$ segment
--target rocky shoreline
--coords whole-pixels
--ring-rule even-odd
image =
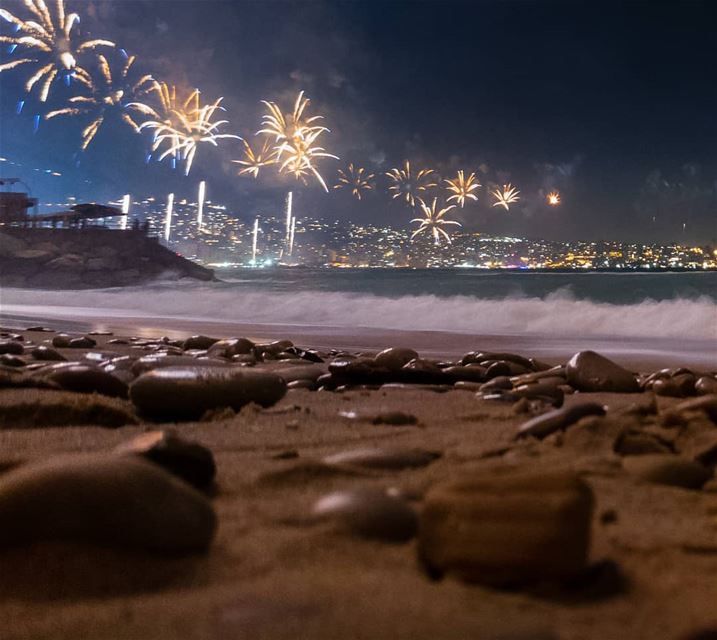
[[[115,337],[106,333],[67,335],[41,327],[5,328],[0,336],[0,564],[4,569],[2,615],[12,620],[7,637],[170,638],[181,627],[184,637],[339,638],[486,638],[490,639],[655,638],[694,640],[717,635],[717,478],[717,373],[683,368],[636,372],[589,350],[559,364],[518,354],[473,351],[452,362],[426,358],[406,347],[361,353],[300,347],[285,339],[272,342],[195,335],[182,340]]]
[[[16,228],[6,227],[0,233],[0,286],[27,288],[79,289],[140,285],[155,280],[188,278],[208,281],[214,279],[213,271],[187,260],[159,244],[157,240],[137,230],[120,231],[97,227],[77,229]]]

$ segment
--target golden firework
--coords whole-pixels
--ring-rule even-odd
[[[255,152],[246,140],[243,140],[244,148],[244,158],[241,160],[233,160],[232,162],[243,166],[238,173],[240,175],[251,175],[256,179],[258,176],[259,170],[263,167],[275,164],[277,160],[276,153],[271,146],[269,140],[265,140],[260,151]]]
[[[157,119],[145,121],[138,129],[154,130],[154,139],[152,150],[155,151],[166,144],[167,148],[159,156],[160,161],[169,156],[180,157],[185,161],[185,175],[189,175],[199,144],[207,143],[217,147],[220,139],[243,139],[237,135],[219,133],[219,129],[224,125],[228,124],[228,120],[214,120],[218,111],[225,111],[221,105],[222,97],[210,104],[201,105],[200,90],[195,89],[181,105],[176,97],[176,91],[173,87],[171,93],[165,84],[158,89],[164,107],[170,106],[163,116],[163,120]]]
[[[497,189],[491,193],[496,198],[496,202],[491,206],[503,206],[508,212],[509,208],[509,205],[517,202],[520,200],[519,195],[520,192],[510,184],[503,186],[502,190]]]
[[[81,20],[77,13],[66,14],[63,0],[57,0],[54,18],[44,0],[23,0],[23,4],[33,14],[31,19],[23,20],[5,9],[0,8],[0,17],[15,26],[15,34],[11,36],[0,36],[0,43],[7,43],[13,47],[20,47],[24,52],[24,57],[6,63],[0,64],[0,72],[28,64],[36,65],[40,67],[30,76],[25,85],[25,91],[30,92],[36,84],[41,82],[39,98],[41,102],[46,102],[53,81],[60,75],[64,77],[76,77],[82,72],[87,73],[78,63],[77,59],[81,53],[93,50],[101,46],[114,47],[116,43],[106,40],[98,39],[78,41],[73,32],[74,26]]]
[[[130,72],[136,57],[132,56],[127,57],[118,74],[113,75],[111,66],[105,56],[98,54],[98,64],[100,71],[100,76],[96,81],[82,69],[77,72],[77,77],[92,93],[88,96],[78,95],[69,99],[70,106],[47,113],[45,117],[48,120],[58,116],[68,115],[72,116],[94,114],[94,118],[82,133],[82,150],[85,150],[94,138],[107,115],[113,111],[120,113],[121,119],[136,132],[140,132],[140,127],[128,112],[134,110],[141,111],[137,108],[141,103],[124,104],[128,98],[140,98],[155,91],[156,83],[151,75],[146,74],[132,81]]]
[[[448,225],[462,226],[457,221],[445,220],[444,217],[447,212],[456,207],[456,205],[449,205],[438,210],[437,201],[435,197],[429,207],[421,198],[417,198],[423,217],[413,218],[410,223],[418,222],[420,225],[418,229],[412,233],[411,239],[422,233],[430,233],[432,236],[436,245],[439,245],[442,237],[451,245],[451,239],[448,233],[444,227]]]
[[[553,191],[546,196],[546,202],[551,206],[559,206],[561,203],[561,199],[560,195],[557,191]]]
[[[276,103],[265,100],[261,102],[268,108],[262,120],[262,128],[256,135],[265,135],[274,138],[274,150],[280,171],[292,174],[295,178],[305,183],[308,176],[312,174],[328,193],[328,188],[315,163],[318,158],[340,159],[316,144],[321,135],[329,131],[326,127],[314,124],[324,117],[319,115],[307,117],[305,111],[310,102],[301,91],[298,95],[291,113],[286,115]]]
[[[374,189],[371,181],[375,176],[371,173],[367,173],[365,169],[361,167],[355,167],[351,162],[345,171],[338,169],[339,178],[338,176],[339,183],[334,186],[334,189],[346,188],[350,188],[353,196],[360,200],[362,197],[362,191],[368,191]]]
[[[410,163],[407,159],[403,168],[394,168],[385,174],[393,180],[393,184],[389,186],[389,191],[393,191],[392,198],[403,198],[411,207],[415,206],[415,201],[419,194],[437,186],[437,183],[432,181],[433,169],[421,169],[414,175],[411,170]]]
[[[456,178],[450,179],[443,180],[447,185],[446,190],[454,194],[447,198],[447,203],[455,200],[462,209],[467,199],[477,201],[478,197],[474,192],[478,190],[482,186],[476,178],[473,172],[466,178],[463,170],[458,170]]]

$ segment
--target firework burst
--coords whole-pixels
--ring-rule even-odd
[[[260,151],[255,152],[254,150],[246,140],[243,140],[244,148],[244,156],[242,160],[233,160],[232,162],[243,166],[238,173],[240,175],[250,175],[257,179],[260,169],[263,167],[275,164],[277,160],[276,153],[272,147],[269,140],[265,140]]]
[[[458,222],[444,219],[445,214],[457,206],[455,205],[449,205],[438,210],[437,202],[437,198],[433,198],[431,205],[427,205],[421,198],[417,198],[423,216],[411,220],[411,223],[418,222],[420,227],[412,233],[411,239],[423,233],[432,235],[435,245],[439,245],[442,237],[451,245],[451,239],[448,233],[444,227],[448,225],[462,226]]]
[[[561,199],[560,195],[557,191],[553,191],[546,196],[546,201],[548,205],[555,207],[561,205]]]
[[[156,83],[151,75],[145,75],[133,80],[132,66],[136,58],[132,56],[127,57],[118,73],[113,74],[111,66],[105,56],[98,54],[99,77],[95,80],[84,70],[77,70],[77,79],[92,92],[89,96],[78,95],[69,99],[70,106],[47,113],[45,117],[48,120],[58,116],[70,116],[93,115],[93,119],[83,131],[81,149],[85,150],[92,141],[107,117],[113,112],[119,113],[122,120],[136,132],[140,132],[140,127],[132,116],[132,111],[144,112],[139,108],[143,103],[127,103],[127,99],[140,99],[156,90]]]
[[[367,173],[365,169],[361,167],[355,167],[352,162],[347,168],[346,171],[339,169],[338,176],[339,183],[334,186],[334,189],[351,188],[351,194],[359,200],[361,200],[363,191],[369,191],[373,189],[371,181],[375,176],[373,174]]]
[[[521,199],[519,196],[520,192],[510,184],[503,186],[502,190],[497,189],[491,193],[496,199],[492,206],[499,206],[504,207],[508,212],[509,208],[509,205],[517,202]]]
[[[477,201],[478,197],[474,192],[478,190],[482,186],[476,178],[473,172],[466,178],[463,170],[458,170],[456,178],[450,179],[443,180],[447,184],[446,190],[454,195],[447,198],[447,202],[455,201],[462,209],[466,200],[470,200]]]
[[[308,176],[313,175],[328,193],[328,188],[315,163],[319,158],[338,158],[317,144],[319,137],[330,130],[316,123],[324,117],[319,115],[308,117],[304,114],[310,102],[301,91],[298,95],[292,112],[285,114],[276,103],[269,101],[261,101],[268,109],[262,119],[262,128],[256,135],[264,135],[274,139],[273,149],[281,173],[289,173],[306,184]]]
[[[36,85],[40,87],[39,98],[41,102],[46,102],[53,81],[59,77],[70,78],[86,72],[78,63],[78,57],[84,52],[91,51],[99,47],[115,47],[114,43],[108,40],[96,39],[83,41],[75,36],[75,25],[79,23],[80,17],[75,13],[66,14],[63,0],[57,0],[54,17],[44,0],[23,0],[23,5],[32,13],[32,18],[23,20],[5,9],[0,8],[0,17],[15,26],[15,34],[10,36],[0,36],[0,43],[6,43],[22,51],[22,57],[0,65],[0,72],[26,65],[37,65],[37,70],[26,80],[25,89],[29,94]]]
[[[397,199],[404,199],[406,203],[413,207],[418,196],[429,189],[437,186],[432,177],[433,169],[422,169],[413,175],[410,165],[410,161],[406,160],[403,168],[394,168],[385,174],[394,182],[388,187],[392,194],[392,198]]]
[[[159,90],[160,99],[165,112],[158,118],[147,120],[138,129],[154,130],[153,152],[166,145],[166,149],[159,156],[160,161],[169,156],[183,159],[185,163],[185,175],[189,174],[199,145],[207,143],[217,147],[219,140],[226,139],[243,140],[240,136],[218,132],[222,126],[228,124],[228,120],[214,120],[217,113],[225,110],[221,105],[223,98],[218,98],[214,103],[202,105],[199,90],[195,89],[182,104],[177,100],[175,87],[170,90],[167,85],[160,85]],[[136,103],[132,105],[142,111]],[[147,113],[151,118],[153,113]]]

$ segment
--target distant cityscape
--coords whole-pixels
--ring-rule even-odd
[[[248,222],[233,216],[226,206],[208,200],[202,204],[201,226],[198,222],[199,203],[181,199],[171,203],[171,226],[167,226],[168,204],[151,197],[132,201],[126,198],[109,204],[128,212],[127,218],[111,218],[95,222],[110,227],[141,227],[181,255],[212,267],[271,266],[279,264],[294,266],[360,268],[383,267],[405,267],[409,268],[454,267],[490,269],[627,269],[681,269],[696,270],[717,269],[717,248],[708,246],[664,245],[603,241],[591,242],[585,241],[563,242],[502,236],[489,236],[478,232],[456,231],[451,234],[452,243],[435,245],[431,239],[423,237],[411,240],[411,229],[363,224],[305,216],[265,215]],[[69,202],[44,204],[48,209],[68,208],[76,204],[71,198]]]

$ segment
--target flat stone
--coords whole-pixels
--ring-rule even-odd
[[[150,355],[139,358],[132,364],[131,371],[136,376],[156,369],[174,367],[231,367],[234,366],[224,360],[216,358],[204,358],[200,359],[187,355]]]
[[[213,508],[204,496],[185,483],[153,464],[133,456],[101,455],[92,454],[52,458],[44,462],[24,465],[0,476],[0,547],[7,547],[48,540],[62,540],[86,542],[118,547],[172,554],[200,552],[208,548],[213,538],[217,523]]]
[[[160,466],[169,472],[201,490],[205,489],[211,485],[216,474],[216,465],[211,451],[198,443],[187,441],[181,438],[175,433],[167,431],[150,431],[122,444],[115,448],[116,453],[138,455]]]
[[[652,455],[628,456],[623,459],[623,467],[633,476],[637,479],[648,483],[672,486],[690,489],[699,489],[712,477],[713,471],[702,464],[673,455],[654,454]]]
[[[441,453],[419,449],[389,448],[361,448],[343,451],[324,457],[323,461],[328,464],[344,464],[373,469],[396,470],[424,467],[441,457]]]
[[[358,536],[394,543],[406,542],[415,536],[418,522],[415,512],[403,499],[389,495],[382,490],[364,488],[336,492],[323,496],[313,505],[312,512],[313,516],[320,520],[331,520]]]
[[[67,344],[67,348],[73,348],[86,349],[95,347],[97,343],[94,339],[87,336],[80,336],[82,337],[71,338]]]
[[[562,580],[574,576],[585,567],[589,549],[593,496],[587,484],[574,472],[539,468],[528,470],[506,468],[480,474],[429,490],[420,519],[419,557],[433,575],[449,574],[466,581],[498,586],[514,586],[547,580]]]
[[[574,405],[570,407],[559,409],[537,416],[523,424],[518,431],[517,437],[520,438],[530,436],[542,439],[556,431],[560,430],[564,430],[576,423],[583,417],[593,415],[602,416],[606,414],[605,409],[602,405],[590,402]]]
[[[225,368],[213,367],[172,367],[154,370],[144,374],[134,381],[130,387],[130,398],[142,413],[154,419],[165,420],[197,420],[208,410],[227,407],[236,411],[251,401],[266,408],[279,401],[286,392],[286,384],[282,378],[273,373],[238,367]]]
[[[566,376],[569,384],[579,391],[590,392],[606,392],[631,393],[640,391],[640,387],[637,381],[636,376],[610,360],[592,351],[582,351],[572,357],[566,366]]]
[[[82,393],[97,393],[113,397],[126,398],[128,394],[128,387],[126,383],[113,375],[94,365],[86,364],[64,363],[46,369],[41,369],[38,374],[42,377],[57,385],[64,390]]]

